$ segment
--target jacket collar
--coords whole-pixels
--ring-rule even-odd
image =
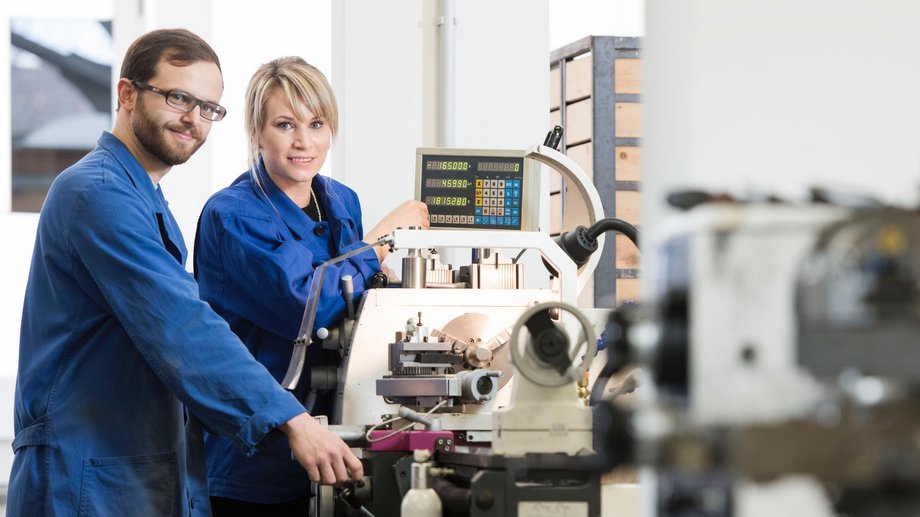
[[[154,184],[147,172],[122,142],[110,132],[105,131],[99,139],[97,145],[110,153],[126,173],[128,178],[142,198],[148,203],[155,215],[159,229],[164,238],[164,245],[167,249],[180,263],[184,264],[187,252],[184,240],[177,224],[168,208],[168,204],[159,186]]]
[[[343,220],[351,220],[351,216],[339,196],[332,193],[332,180],[319,174],[315,176],[312,184],[314,192],[319,200],[323,219],[322,223],[315,221],[304,213],[272,180],[264,168],[264,163],[260,157],[254,169],[265,193],[259,192],[259,186],[253,183],[252,187],[258,197],[267,196],[270,202],[278,212],[283,222],[298,239],[313,233],[315,227],[328,222],[335,236],[339,234]]]
[[[154,206],[157,207],[157,212],[161,212],[160,202],[161,198],[157,193],[158,188],[153,182],[147,172],[133,155],[121,141],[110,132],[105,131],[98,141],[98,145],[110,152],[126,172],[129,179],[142,196]]]

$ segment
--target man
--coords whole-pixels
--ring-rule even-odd
[[[8,496],[8,515],[184,515],[209,513],[199,432],[186,438],[183,405],[213,433],[231,436],[247,452],[286,433],[294,455],[315,482],[335,483],[363,476],[362,466],[342,441],[318,425],[247,351],[221,318],[199,299],[197,286],[184,268],[186,253],[182,237],[158,185],[173,165],[185,162],[204,142],[212,125],[227,112],[218,104],[223,88],[218,58],[206,42],[186,30],[160,30],[143,35],[128,48],[117,85],[118,108],[113,132],[103,134],[96,149],[61,174],[52,185],[41,214],[24,305],[15,408],[14,460]]]

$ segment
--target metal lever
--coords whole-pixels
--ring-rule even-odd
[[[560,125],[555,125],[553,129],[549,131],[544,141],[543,145],[551,148],[558,151],[564,131],[563,127]]]
[[[341,280],[343,295],[346,304],[347,316],[348,320],[353,320],[355,316],[354,313],[353,301],[354,297],[354,292],[353,279],[351,275],[342,275]]]
[[[376,241],[329,260],[315,270],[308,295],[305,311],[298,336],[295,340],[291,360],[281,386],[288,390],[294,390],[298,386],[303,370],[306,358],[306,347],[311,343],[312,330],[319,301],[322,283],[326,268],[367,250],[386,243],[392,244],[392,236],[384,235]]]

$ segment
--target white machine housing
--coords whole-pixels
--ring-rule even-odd
[[[340,424],[344,426],[373,426],[398,413],[399,406],[378,395],[377,381],[388,375],[388,346],[411,318],[421,317],[421,323],[434,335],[442,333],[485,342],[504,332],[508,334],[520,315],[535,304],[545,302],[563,302],[574,305],[578,293],[587,282],[598,260],[594,258],[579,269],[547,234],[537,231],[508,231],[448,229],[428,230],[395,230],[392,236],[392,248],[411,250],[415,253],[437,248],[535,249],[559,272],[558,277],[550,289],[471,289],[467,288],[375,289],[367,291],[359,309],[338,392]],[[507,454],[523,454],[527,452],[561,452],[573,454],[591,449],[591,412],[578,397],[576,379],[549,390],[513,380],[506,375],[497,396],[480,404],[461,404],[436,414],[443,430],[464,431],[468,442],[491,442],[495,437],[492,413],[502,407],[504,429],[520,428],[527,437],[525,441],[504,440],[501,451]],[[585,173],[573,162],[553,149],[537,146],[527,152],[516,152],[516,156],[524,156],[528,171],[539,171],[536,161],[548,164],[570,179],[579,192],[584,192],[589,225],[604,216],[599,196]],[[602,330],[608,311],[588,311],[596,334]],[[533,199],[538,177],[529,172],[528,196]],[[568,322],[565,330],[576,339],[581,333],[577,323]],[[516,398],[512,392],[522,389],[520,417],[514,408]],[[509,356],[506,343],[505,351],[495,350],[497,360]],[[449,156],[476,151],[444,150]],[[537,221],[536,213],[528,212],[528,221]],[[420,149],[418,153],[432,153],[438,150]]]
[[[829,205],[790,206],[776,205],[710,204],[670,220],[661,236],[651,247],[655,254],[654,269],[648,277],[654,282],[653,301],[662,301],[669,291],[675,288],[685,289],[689,296],[688,377],[687,410],[690,421],[698,425],[732,425],[761,422],[774,422],[796,417],[814,406],[824,390],[814,377],[796,364],[796,328],[795,289],[802,262],[814,247],[821,229],[848,216],[851,210]]]

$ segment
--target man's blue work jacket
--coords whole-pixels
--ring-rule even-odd
[[[24,305],[15,404],[15,454],[8,495],[9,516],[75,515],[208,515],[201,437],[187,437],[183,405],[213,433],[229,436],[240,450],[252,452],[272,435],[284,438],[275,428],[304,410],[252,357],[224,321],[199,299],[197,285],[183,266],[186,252],[178,227],[159,188],[121,142],[106,131],[93,151],[59,175],[50,189],[41,214]]]
[[[214,195],[204,206],[196,236],[195,269],[201,295],[230,325],[257,360],[264,364],[279,382],[283,379],[292,356],[293,342],[298,334],[315,268],[331,258],[364,245],[360,205],[356,193],[337,181],[317,174],[311,185],[321,207],[322,222],[315,222],[271,181],[260,159],[254,171],[243,173],[233,184]],[[265,504],[290,501],[309,494],[309,480],[304,470],[291,463],[287,442],[279,441],[249,457],[241,453],[228,438],[208,434],[205,438],[210,495]],[[328,268],[325,273],[314,329],[338,323],[346,310],[340,282],[342,275],[352,275],[356,301],[360,298],[372,276],[380,270],[376,253],[370,249]],[[307,367],[324,363],[322,347],[312,346],[308,348]],[[314,413],[323,413],[331,400],[322,398]],[[310,377],[308,368],[300,382],[309,386]]]

